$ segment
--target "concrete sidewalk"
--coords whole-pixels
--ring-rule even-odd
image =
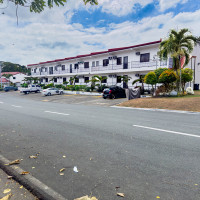
[[[9,194],[13,194],[12,195],[10,199],[11,200],[39,200],[34,196],[27,190],[21,185],[12,179],[8,179],[8,175],[1,169],[0,170],[0,199],[4,197]],[[8,193],[5,193],[6,192]]]

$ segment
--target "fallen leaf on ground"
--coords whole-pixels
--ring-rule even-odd
[[[5,194],[10,192],[12,190],[10,189],[6,189],[2,192]]]
[[[155,198],[160,199],[160,197],[158,196]]]
[[[18,159],[16,160],[15,160],[5,165],[9,165],[20,164],[20,160]]]
[[[89,195],[78,198],[74,199],[75,200],[99,200],[95,197],[89,197],[87,196]]]
[[[21,175],[25,175],[31,173],[27,171],[23,171],[22,173],[21,171]]]
[[[65,173],[60,173],[61,176],[65,175],[63,174]]]
[[[63,158],[66,158],[65,154],[64,156],[63,154]]]
[[[124,197],[125,196],[124,193],[117,193],[117,196]]]
[[[20,189],[24,188],[22,187],[24,186],[20,186]]]
[[[33,158],[36,159],[38,157],[33,155],[31,156],[29,156],[29,158]]]
[[[65,169],[65,168],[63,168],[59,170],[61,171],[59,172],[63,172]]]
[[[35,167],[32,167],[32,169],[35,169]]]
[[[12,176],[8,176],[7,179],[12,179],[13,177]]]
[[[9,200],[11,198],[12,194],[11,193],[7,195],[0,199],[1,200]]]

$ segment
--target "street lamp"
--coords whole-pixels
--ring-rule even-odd
[[[159,60],[159,59],[158,55],[154,55],[153,57],[153,61],[156,61],[156,69],[157,71],[157,64],[159,63],[157,63]]]

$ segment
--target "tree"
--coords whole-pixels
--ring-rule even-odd
[[[126,83],[126,84],[128,88],[128,81],[133,78],[131,78],[131,77],[127,75],[122,75],[124,76],[120,76],[122,82]]]
[[[64,6],[67,1],[68,0],[50,0],[46,1],[42,0],[34,0],[30,1],[24,0],[0,0],[0,4],[2,4],[7,1],[15,4],[16,8],[18,8],[18,6],[28,7],[30,8],[30,12],[33,12],[38,13],[42,12],[45,8],[47,5],[50,9],[51,8],[55,5],[58,6]],[[96,0],[83,0],[83,1],[85,4],[90,3],[92,5],[98,5],[98,1]]]
[[[153,86],[154,85],[157,83],[157,78],[155,72],[149,72],[149,73],[145,75],[144,80],[145,83],[148,84],[152,85],[152,91],[154,89]]]
[[[157,81],[158,83],[159,77],[164,71],[168,70],[168,68],[167,68],[159,68],[155,70],[154,71],[156,75]]]
[[[92,76],[90,80],[88,81],[91,82],[91,90],[92,92],[95,88],[95,83],[99,81],[98,80],[95,76]]]
[[[169,37],[165,40],[163,40],[160,44],[160,48],[159,53],[158,53],[161,59],[167,59],[169,56],[173,58],[173,68],[176,72],[177,77],[178,75],[178,70],[180,70],[180,77],[181,75],[181,66],[180,62],[182,57],[185,57],[185,62],[184,66],[188,64],[189,62],[190,54],[193,50],[194,46],[199,39],[190,34],[190,33],[189,29],[185,28],[178,31],[172,29],[170,32]],[[178,85],[178,81],[177,84],[177,90],[179,89]]]
[[[77,75],[72,76],[74,77],[70,77],[69,82],[70,80],[70,85],[74,85],[75,87],[75,80],[77,79]]]
[[[193,70],[188,68],[186,68],[182,70],[181,79],[182,86],[181,84],[182,87],[182,91],[184,95],[185,89],[185,85],[188,81],[189,82],[193,80]],[[180,80],[180,75],[179,78]]]
[[[12,76],[14,75],[10,74],[4,74],[1,76],[3,76],[7,79],[8,79]]]
[[[100,82],[100,86],[102,86],[102,82],[108,78],[105,76],[100,76],[96,75],[94,76],[97,80],[98,81]]]
[[[165,70],[159,77],[159,83],[163,83],[165,87],[167,93],[169,90],[171,82],[172,83],[176,81],[177,80],[177,76],[173,70],[167,69],[169,70]]]

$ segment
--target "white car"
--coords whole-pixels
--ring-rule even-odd
[[[42,94],[46,96],[50,96],[56,94],[60,95],[64,94],[64,91],[62,89],[56,88],[46,88],[48,89],[44,89],[42,92]]]

